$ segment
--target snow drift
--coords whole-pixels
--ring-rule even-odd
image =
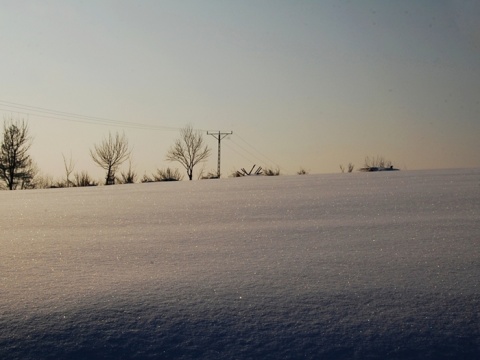
[[[188,182],[141,184],[106,187],[0,192],[0,359],[194,359],[445,359],[450,358],[477,359],[480,355],[479,283],[480,207],[480,169],[459,170],[394,172],[243,178]]]

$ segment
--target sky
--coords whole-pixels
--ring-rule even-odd
[[[0,117],[27,120],[33,141],[30,152],[42,173],[59,179],[65,176],[63,156],[75,162],[75,172],[87,171],[95,178],[102,178],[104,172],[91,159],[90,150],[110,133],[124,133],[132,149],[132,167],[141,176],[169,166],[183,170],[180,164],[166,162],[165,155],[183,127],[190,125],[203,132],[206,143],[212,148],[212,155],[203,166],[205,172],[217,170],[217,141],[205,131],[234,132],[221,142],[221,174],[226,177],[235,170],[257,166],[279,168],[282,174],[295,174],[301,167],[311,173],[333,173],[341,171],[338,165],[352,163],[359,169],[366,157],[382,156],[402,170],[471,167],[480,167],[480,3],[476,1],[430,0],[418,1],[348,0],[182,1],[18,1],[0,0]]]

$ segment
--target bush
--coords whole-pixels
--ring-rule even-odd
[[[169,168],[163,169],[157,169],[157,172],[150,177],[149,176],[145,174],[142,179],[141,181],[142,183],[151,182],[156,182],[175,181],[179,181],[183,179],[183,175],[181,175],[178,169],[173,170],[168,167]]]
[[[75,173],[74,176],[74,186],[78,187],[97,186],[98,186],[98,182],[94,181],[86,171],[82,171],[81,173]]]
[[[210,172],[205,175],[203,175],[199,178],[203,180],[204,179],[218,179],[220,178],[217,173]]]
[[[354,164],[350,163],[349,163],[347,168],[347,172],[350,173],[354,170]],[[345,168],[343,165],[340,165],[340,169],[342,173],[344,173],[346,169]]]
[[[248,171],[244,168],[238,171],[234,171],[231,175],[233,177],[239,177],[255,175],[263,175],[263,169],[260,167],[258,167],[254,172],[256,165],[253,165],[253,166],[250,171]]]
[[[394,168],[392,163],[390,160],[386,160],[385,158],[380,156],[374,157],[371,158],[367,156],[365,159],[365,163],[363,168],[360,169],[360,171],[368,172],[377,171],[388,171],[399,170],[395,168]]]
[[[46,189],[55,187],[55,183],[52,176],[48,175],[37,174],[33,179],[32,183],[30,184],[32,188],[39,189]]]
[[[135,183],[137,178],[137,174],[132,168],[131,162],[129,162],[129,166],[127,170],[128,171],[121,172],[121,178],[117,179],[119,183],[124,184],[131,184]]]
[[[263,174],[266,176],[279,176],[280,174],[280,170],[279,168],[273,169],[268,168],[264,170]]]

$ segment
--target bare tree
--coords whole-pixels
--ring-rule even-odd
[[[130,153],[128,146],[128,141],[124,134],[120,136],[118,132],[117,132],[114,138],[110,132],[108,138],[104,139],[100,145],[94,145],[94,150],[90,149],[90,154],[94,162],[106,171],[106,180],[105,185],[113,185],[115,182],[115,173],[119,166],[129,157]]]
[[[68,164],[64,154],[62,154],[64,162],[64,166],[66,174],[66,187],[69,187],[74,185],[73,181],[70,180],[70,176],[73,172],[75,165],[75,164],[72,159],[72,157],[70,154],[70,158],[68,162]]]
[[[186,127],[180,130],[180,138],[176,140],[173,146],[167,151],[166,160],[171,161],[177,161],[186,169],[189,180],[192,180],[194,166],[201,162],[206,160],[210,154],[211,151],[204,142],[202,133],[198,130],[194,130],[192,126],[188,125]]]
[[[28,133],[28,126],[26,122],[22,120],[16,120],[10,119],[4,121],[4,129],[3,140],[0,147],[0,178],[9,190],[13,190],[20,186],[20,188],[27,188],[36,173],[34,165],[32,160],[28,153],[31,145],[31,139]]]

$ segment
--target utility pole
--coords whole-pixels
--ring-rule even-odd
[[[232,131],[228,132],[219,132],[221,131],[215,132],[208,132],[207,130],[207,135],[211,135],[212,136],[216,139],[218,140],[218,163],[217,174],[218,178],[220,178],[220,174],[221,154],[221,140],[225,138],[227,136],[233,134],[233,132]]]

